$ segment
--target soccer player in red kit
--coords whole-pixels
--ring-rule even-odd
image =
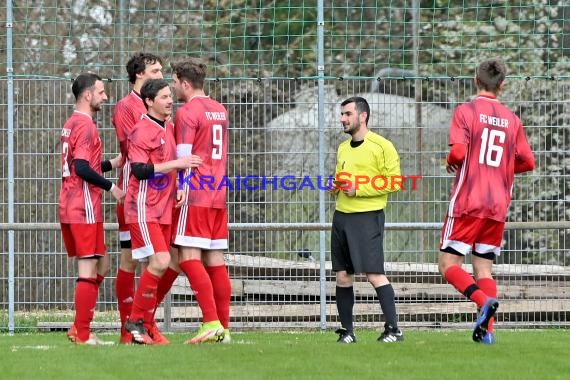
[[[168,339],[150,335],[150,329],[155,325],[154,314],[157,304],[157,292],[161,278],[169,266],[170,261],[169,246],[171,235],[172,212],[176,191],[176,171],[194,167],[202,162],[195,154],[176,159],[176,149],[173,126],[169,121],[173,102],[168,82],[163,79],[148,79],[141,88],[141,97],[144,101],[148,111],[134,127],[128,138],[128,161],[131,166],[132,177],[130,181],[124,206],[125,218],[131,232],[132,256],[135,260],[148,259],[148,265],[141,275],[134,298],[132,310],[125,324],[125,329],[132,334],[133,343],[146,344],[169,344]]]
[[[68,256],[77,259],[78,269],[78,277],[75,290],[75,316],[74,323],[67,334],[70,340],[78,344],[98,345],[107,343],[98,339],[90,330],[90,324],[93,318],[99,287],[109,269],[109,265],[104,238],[102,203],[102,190],[110,191],[117,201],[122,202],[126,195],[120,188],[103,177],[102,173],[120,166],[121,156],[102,162],[102,146],[100,137],[93,117],[107,99],[102,79],[96,74],[88,73],[79,75],[73,82],[72,91],[76,99],[75,110],[63,127],[60,140],[62,148],[62,182],[59,205],[59,214],[63,238]]]
[[[178,158],[192,154],[200,156],[204,162],[192,172],[186,172],[184,178],[185,202],[175,214],[173,225],[174,245],[178,247],[179,267],[186,275],[202,312],[203,322],[196,336],[186,342],[194,344],[210,341],[229,342],[229,324],[231,285],[223,254],[228,247],[228,225],[226,199],[227,193],[225,184],[226,179],[228,127],[228,113],[224,106],[206,95],[203,88],[206,75],[206,65],[196,59],[192,58],[172,64],[174,88],[178,99],[185,102],[176,112],[175,131]]]
[[[496,341],[493,332],[493,317],[498,307],[496,283],[492,276],[492,262],[500,253],[502,237],[511,195],[515,174],[533,170],[535,165],[534,156],[528,143],[522,123],[514,113],[497,100],[497,95],[503,87],[506,74],[506,66],[501,60],[491,59],[480,63],[474,80],[478,90],[475,99],[456,108],[450,126],[450,152],[447,158],[447,171],[456,174],[448,210],[443,227],[440,245],[439,270],[447,281],[468,298],[477,304],[480,310],[473,332],[473,341],[492,345]],[[472,253],[473,277],[461,268],[466,255]]]
[[[116,103],[112,120],[115,128],[121,154],[123,159],[119,176],[118,185],[122,190],[127,191],[131,170],[127,155],[127,139],[136,124],[147,111],[140,94],[141,87],[147,79],[163,79],[162,59],[154,54],[141,52],[132,56],[126,64],[129,81],[133,86],[130,93]],[[131,344],[132,336],[124,329],[124,324],[131,311],[134,294],[134,286],[135,273],[138,262],[132,259],[131,246],[131,239],[129,229],[125,221],[123,204],[117,203],[116,211],[119,227],[119,235],[121,251],[115,286],[117,300],[121,323],[121,332],[120,343]],[[157,335],[158,341],[163,339],[157,327],[153,326],[151,333]],[[174,276],[169,271],[167,276]],[[174,279],[178,275],[176,271]]]

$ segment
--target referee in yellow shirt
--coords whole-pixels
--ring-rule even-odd
[[[339,144],[334,185],[330,192],[336,196],[336,209],[333,217],[331,237],[332,270],[336,272],[336,303],[342,327],[336,331],[339,343],[356,343],[353,325],[353,313],[354,297],[353,282],[355,273],[365,273],[369,282],[375,288],[385,320],[384,331],[377,340],[384,343],[403,341],[404,337],[397,325],[397,319],[394,290],[385,274],[383,245],[385,217],[384,210],[387,204],[388,195],[401,189],[400,159],[396,150],[389,140],[369,130],[367,126],[370,113],[369,103],[362,97],[351,97],[341,102],[341,114],[340,121],[345,132],[352,137]]]

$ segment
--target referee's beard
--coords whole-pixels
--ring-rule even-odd
[[[360,128],[360,124],[352,124],[346,123],[348,124],[343,124],[343,129],[344,133],[349,134],[352,136],[359,132]]]

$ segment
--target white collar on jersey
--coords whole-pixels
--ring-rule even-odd
[[[92,115],[90,115],[84,112],[76,110],[74,110],[74,113],[78,113],[86,116],[90,118],[91,119],[92,119]]]

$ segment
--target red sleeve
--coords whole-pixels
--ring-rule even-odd
[[[517,159],[516,161],[515,159],[515,166],[514,170],[515,174],[517,174],[534,170],[535,166],[534,157],[532,161],[533,162],[528,161],[524,161],[522,162]]]
[[[464,104],[457,107],[453,114],[453,115],[450,127],[449,141],[449,145],[453,145],[458,143],[468,145],[470,141],[469,140],[470,133],[469,130],[469,126],[471,122],[472,117],[469,112],[465,112],[469,109]]]
[[[516,174],[534,170],[535,166],[535,162],[534,155],[531,149],[529,144],[523,127],[521,126],[518,131],[516,145],[515,162],[515,166],[514,170]]]
[[[447,163],[451,165],[461,165],[465,159],[467,147],[465,144],[461,143],[456,143],[451,146],[450,152],[447,158]]]

